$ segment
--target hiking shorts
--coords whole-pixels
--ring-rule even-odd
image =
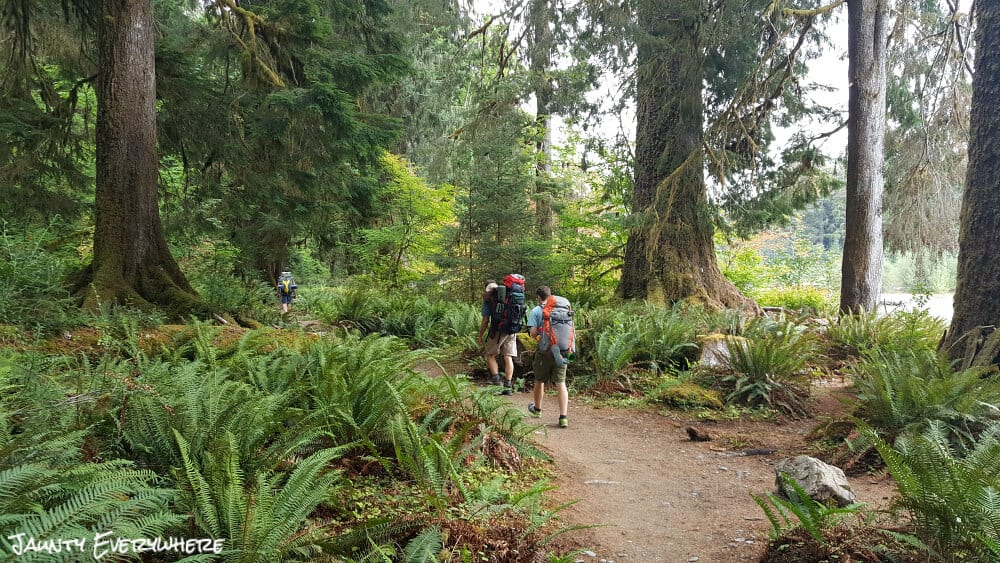
[[[564,364],[557,366],[550,350],[545,351],[535,351],[532,366],[536,382],[555,384],[566,382],[567,366]]]
[[[490,356],[500,355],[507,356],[517,356],[516,339],[516,334],[500,334],[498,333],[488,336],[485,346],[485,355]]]
[[[279,293],[280,299],[281,304],[291,304],[293,298],[292,294],[287,294]]]

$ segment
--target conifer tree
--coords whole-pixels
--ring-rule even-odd
[[[713,244],[717,202],[709,201],[703,170],[707,166],[723,190],[742,195],[735,200],[745,207],[749,201],[771,202],[775,192],[794,192],[799,189],[795,182],[813,166],[815,151],[807,148],[797,153],[796,170],[786,174],[768,173],[775,168],[763,149],[771,141],[770,119],[779,106],[791,117],[803,108],[787,102],[788,91],[796,86],[803,69],[797,63],[813,14],[799,22],[786,20],[773,4],[748,5],[723,2],[708,12],[699,2],[637,2],[637,124],[633,213],[637,219],[629,235],[618,295],[669,303],[688,298],[717,307],[756,307],[722,276],[717,264]],[[763,31],[745,25],[752,14],[765,14]],[[802,202],[823,194],[815,192],[795,197]]]
[[[979,336],[995,331],[1000,324],[1000,272],[995,255],[1000,243],[1000,129],[1000,1],[990,0],[976,3],[975,72],[973,82],[969,146],[969,165],[961,212],[957,281],[954,299],[954,315],[941,347],[953,358],[966,357],[978,352],[983,343]],[[995,364],[1000,358],[994,350],[989,360]],[[984,333],[978,332],[981,326]]]
[[[840,310],[845,313],[868,311],[875,309],[881,290],[883,247],[882,218],[883,171],[884,155],[888,5],[886,0],[849,0],[848,5],[849,97],[847,185],[846,231],[842,267]]]

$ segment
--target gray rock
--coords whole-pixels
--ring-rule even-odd
[[[780,461],[775,465],[775,470],[778,475],[776,483],[779,492],[788,496],[790,491],[785,490],[786,486],[780,477],[782,473],[786,474],[799,484],[811,498],[821,502],[826,502],[832,499],[839,506],[845,506],[855,502],[856,497],[844,473],[840,468],[830,465],[810,456],[801,455],[793,458],[787,458]]]
[[[702,365],[709,367],[726,367],[729,363],[729,350],[727,346],[727,340],[733,340],[737,342],[746,341],[744,337],[737,337],[720,334],[713,334],[702,337],[700,344],[700,361]]]

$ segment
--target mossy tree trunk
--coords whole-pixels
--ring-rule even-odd
[[[155,35],[152,0],[102,0],[98,22],[98,51],[100,70],[97,81],[98,113],[96,128],[96,175],[94,257],[79,290],[85,306],[93,307],[100,303],[118,303],[147,308],[153,305],[174,317],[209,312],[209,308],[198,298],[168,250],[158,211],[154,49]]]
[[[960,217],[959,248],[953,319],[942,345],[953,359],[977,352],[982,343],[979,338],[969,343],[962,337],[983,326],[988,333],[1000,326],[1000,261],[996,258],[1000,243],[1000,1],[992,0],[976,4],[977,24],[976,28],[975,69],[971,109],[967,176]]]
[[[622,277],[616,293],[623,298],[646,299],[657,304],[667,304],[682,300],[701,302],[714,308],[757,308],[720,272],[714,248],[714,229],[703,172],[703,114],[701,49],[697,30],[701,14],[701,2],[687,0],[668,4],[649,1],[639,2],[640,35],[638,39],[637,120],[633,213],[642,220],[632,228],[627,242]]]
[[[849,100],[846,221],[842,268],[840,310],[845,313],[873,310],[877,305],[881,290],[883,261],[882,209],[886,98],[886,72],[888,13],[886,0],[848,0]]]

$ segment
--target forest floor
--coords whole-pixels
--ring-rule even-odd
[[[806,436],[819,424],[848,413],[842,398],[847,394],[842,385],[814,386],[814,418],[771,422],[746,420],[710,422],[685,418],[677,413],[602,407],[584,403],[580,397],[571,396],[568,429],[557,428],[556,397],[547,395],[536,441],[553,459],[558,489],[550,493],[557,502],[576,502],[561,512],[563,526],[596,526],[564,533],[555,540],[561,551],[580,550],[574,560],[586,563],[615,562],[621,563],[757,561],[767,544],[770,524],[751,496],[775,491],[775,462],[798,454],[816,455],[816,447]],[[858,500],[872,507],[885,507],[896,491],[891,477],[880,473],[848,478]],[[712,435],[712,441],[692,442],[685,429],[691,425]],[[512,399],[515,405],[526,406],[530,399],[528,393],[515,393]],[[775,450],[767,455],[744,455],[749,450]]]

